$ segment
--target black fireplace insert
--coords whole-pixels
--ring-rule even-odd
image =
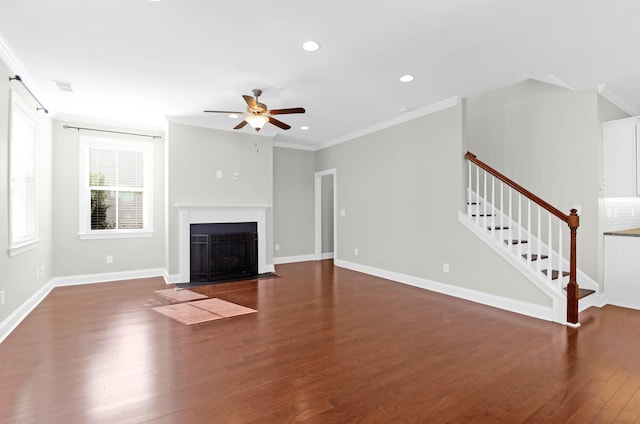
[[[258,235],[256,222],[243,222],[239,223],[216,223],[190,224],[191,247],[190,252],[190,282],[213,282],[243,277],[251,278],[258,275]]]

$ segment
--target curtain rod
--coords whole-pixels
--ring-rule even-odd
[[[36,110],[42,110],[47,114],[49,113],[47,109],[44,106],[35,96],[31,91],[25,84],[21,77],[18,75],[13,76],[15,77],[9,77],[9,81],[15,80],[19,81],[26,90],[31,96],[38,104],[40,107],[36,108]]]
[[[65,129],[75,129],[79,131],[81,130],[92,131],[112,133],[137,136],[143,137],[147,137],[155,139],[159,139],[163,138],[161,136],[136,133],[123,132],[117,131],[99,129],[79,127],[71,126],[67,125],[63,125],[64,130]]]

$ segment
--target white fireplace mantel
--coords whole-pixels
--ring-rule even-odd
[[[266,260],[266,212],[270,205],[212,205],[190,204],[176,204],[176,208],[179,212],[179,274],[181,282],[188,282],[190,278],[190,224],[213,223],[256,222],[258,234],[258,270],[260,274],[272,271],[267,265]]]

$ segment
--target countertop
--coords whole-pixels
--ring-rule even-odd
[[[624,230],[619,230],[615,231],[605,232],[604,235],[619,236],[621,236],[640,237],[640,228],[636,228],[632,229]]]

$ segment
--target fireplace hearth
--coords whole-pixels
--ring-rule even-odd
[[[235,222],[231,223],[203,223],[190,225],[190,282],[213,282],[238,278],[250,278],[258,275],[258,234],[256,222]]]

